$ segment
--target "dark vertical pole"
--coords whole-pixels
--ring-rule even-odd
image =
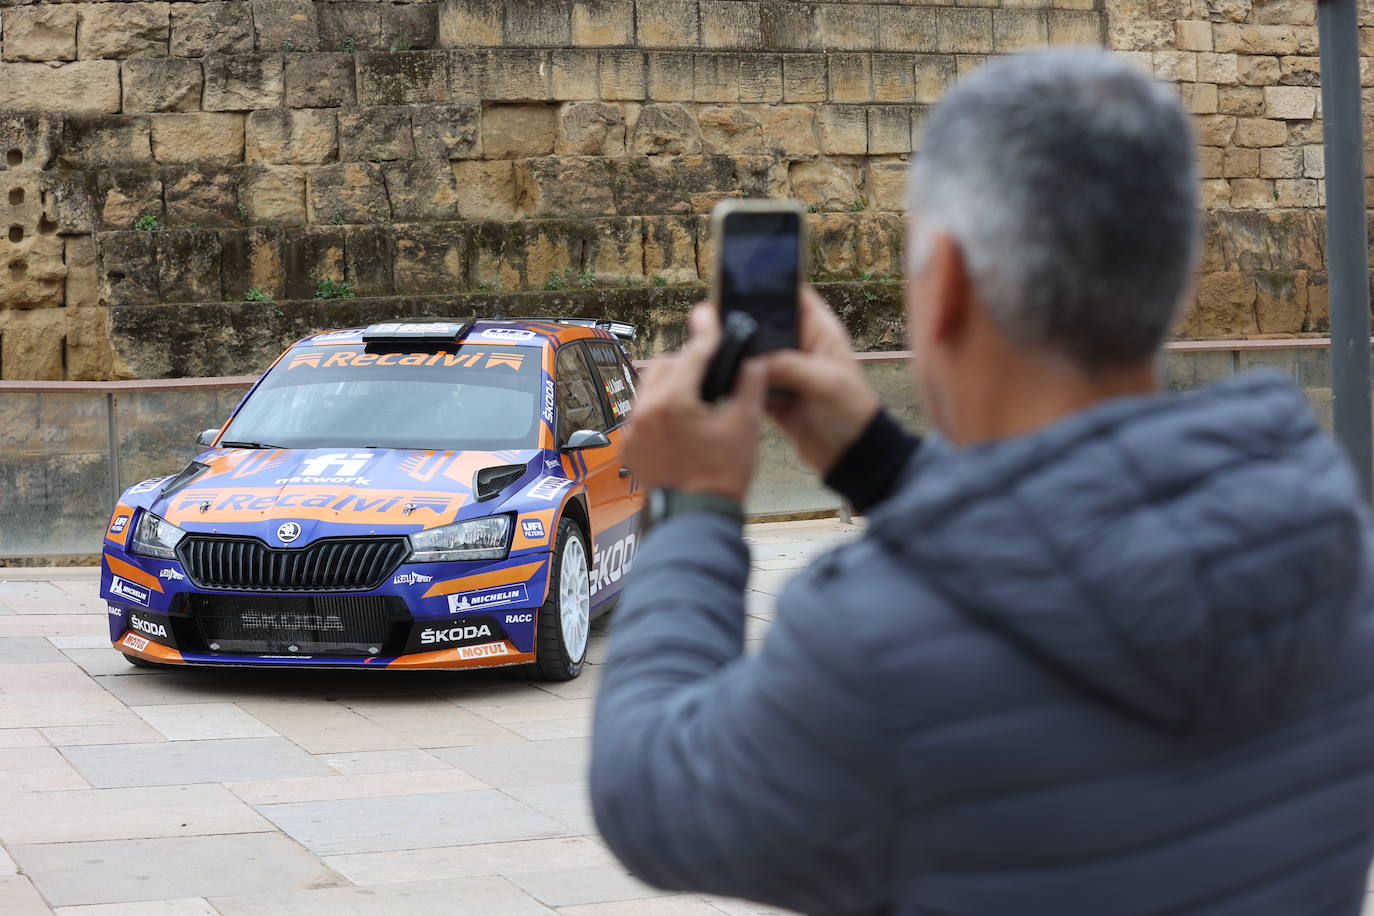
[[[1322,100],[1324,115],[1326,203],[1332,348],[1332,382],[1335,433],[1352,458],[1366,496],[1370,495],[1374,462],[1374,432],[1371,428],[1371,372],[1368,249],[1364,176],[1363,120],[1361,111],[1360,58],[1357,0],[1319,0],[1318,9]]]

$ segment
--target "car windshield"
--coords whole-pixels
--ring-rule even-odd
[[[286,353],[241,407],[223,434],[221,441],[290,448],[357,447],[500,450],[537,447],[540,419],[541,361],[538,347],[465,345],[444,351],[404,352],[353,345],[299,347]]]

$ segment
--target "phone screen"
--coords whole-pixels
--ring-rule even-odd
[[[797,347],[797,306],[801,266],[801,235],[800,216],[794,212],[736,212],[725,215],[719,255],[720,272],[719,285],[722,315],[735,311],[747,312],[758,324],[758,332],[751,350],[757,352]]]

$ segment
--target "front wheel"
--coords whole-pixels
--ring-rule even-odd
[[[585,660],[590,624],[590,584],[588,566],[588,552],[584,534],[575,522],[567,518],[560,520],[549,575],[548,598],[537,614],[536,661],[531,667],[533,675],[552,681],[570,680],[580,673]]]

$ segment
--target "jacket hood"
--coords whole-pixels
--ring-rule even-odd
[[[206,468],[177,487],[175,478],[160,486],[174,486],[165,496],[155,492],[148,508],[188,530],[259,534],[275,530],[277,522],[294,521],[300,525],[299,545],[324,536],[371,531],[397,533],[430,528],[494,511],[501,501],[476,502],[473,492],[474,476],[480,468],[528,465],[541,453],[535,449],[512,451],[423,451],[419,450],[326,448],[318,449],[213,449],[196,460]]]
[[[1240,377],[1191,395],[1132,398],[1107,402],[1033,435],[966,450],[932,438],[913,461],[908,482],[872,519],[873,534],[907,557],[921,581],[974,621],[1004,636],[1079,688],[1163,728],[1183,731],[1240,727],[1270,718],[1307,697],[1333,664],[1356,609],[1366,604],[1367,513],[1354,476],[1298,391],[1281,376]]]

